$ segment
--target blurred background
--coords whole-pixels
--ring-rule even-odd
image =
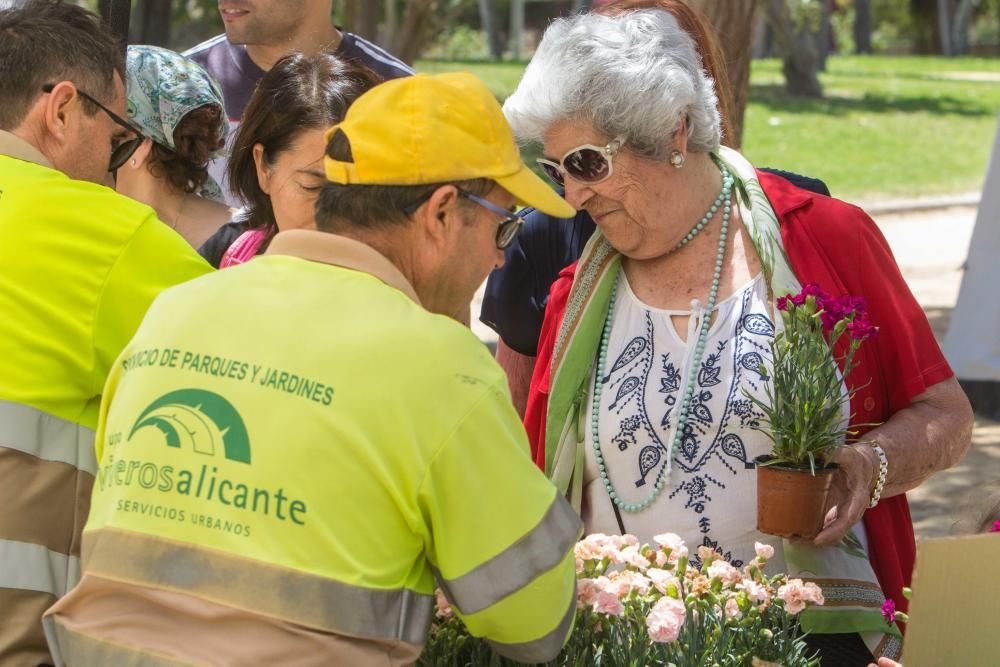
[[[753,164],[778,166],[825,179],[835,196],[864,201],[894,197],[973,193],[981,188],[1000,106],[1000,0],[689,0],[717,28],[729,67],[736,124],[730,143],[740,146]],[[336,23],[379,44],[424,72],[468,68],[486,80],[501,101],[511,92],[547,24],[554,18],[602,4],[601,0],[339,0],[334,3]],[[182,50],[223,31],[216,0],[133,0],[130,42],[161,45]],[[95,10],[102,0],[85,0]]]

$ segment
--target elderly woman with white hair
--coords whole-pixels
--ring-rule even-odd
[[[655,533],[677,532],[690,543],[716,547],[737,565],[752,558],[756,541],[775,547],[773,567],[816,580],[828,602],[800,619],[827,664],[866,666],[873,656],[898,656],[901,638],[882,619],[880,608],[887,596],[904,605],[900,591],[911,575],[915,543],[904,492],[963,457],[970,441],[972,412],[876,226],[861,210],[834,199],[801,190],[779,177],[757,171],[737,152],[721,147],[716,93],[692,41],[667,11],[648,9],[612,16],[582,15],[553,22],[504,111],[520,140],[542,142],[547,158],[538,160],[572,205],[589,213],[598,227],[577,265],[563,272],[551,290],[525,417],[536,460],[582,513],[588,532],[629,532],[648,542]],[[809,544],[791,543],[756,532],[754,458],[770,450],[768,436],[755,428],[761,416],[745,394],[762,397],[766,378],[760,367],[776,328],[774,295],[795,292],[805,283],[818,283],[826,292],[864,297],[881,336],[862,347],[847,383],[856,389],[849,415],[852,431],[866,431],[865,442],[843,446],[837,452],[836,507],[826,528]],[[879,453],[868,441],[877,445],[888,459],[888,477],[876,506],[869,510],[879,471]]]

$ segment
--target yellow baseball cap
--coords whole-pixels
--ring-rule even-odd
[[[339,146],[336,160],[328,154],[324,159],[326,177],[333,183],[368,185],[417,185],[486,178],[494,180],[522,203],[555,217],[568,218],[575,216],[575,210],[522,162],[511,130],[496,99],[484,83],[470,73],[454,72],[434,76],[417,75],[386,81],[360,96],[350,107],[343,121],[329,129],[325,136],[328,144],[337,134]]]

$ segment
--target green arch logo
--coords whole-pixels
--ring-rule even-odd
[[[244,421],[232,404],[220,395],[202,389],[181,389],[166,394],[149,405],[137,419],[128,436],[129,441],[136,432],[145,427],[156,427],[164,436],[169,447],[187,447],[198,453],[215,456],[221,447],[226,459],[251,464],[251,453],[248,435]]]

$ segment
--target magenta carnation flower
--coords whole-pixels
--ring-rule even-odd
[[[878,330],[872,323],[866,314],[855,315],[855,317],[847,326],[847,331],[850,338],[854,340],[861,341],[877,336]]]
[[[804,285],[800,293],[802,295],[806,297],[811,296],[815,297],[818,303],[829,299],[829,295],[822,290],[816,283],[809,283]]]
[[[896,609],[894,601],[890,598],[887,598],[881,608],[881,612],[887,622],[891,624],[895,621],[895,617]]]

